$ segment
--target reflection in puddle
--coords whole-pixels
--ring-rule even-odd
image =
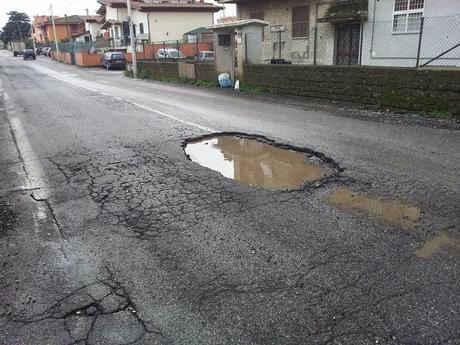
[[[332,205],[342,209],[346,209],[359,214],[368,214],[376,217],[392,225],[399,226],[405,229],[414,229],[421,217],[421,213],[419,209],[411,205],[395,200],[386,199],[374,196],[356,194],[345,188],[340,188],[329,195],[327,201]]]
[[[203,166],[219,172],[226,177],[233,179],[250,186],[258,186],[272,190],[280,190],[297,189],[305,182],[309,182],[319,180],[331,174],[329,170],[313,163],[306,158],[305,153],[289,149],[280,148],[255,139],[233,136],[220,136],[217,137],[187,144],[185,151],[191,160]]]
[[[460,240],[452,237],[446,233],[442,233],[433,237],[429,240],[419,249],[415,251],[416,256],[420,258],[428,258],[439,252],[444,249],[453,248],[460,250]]]

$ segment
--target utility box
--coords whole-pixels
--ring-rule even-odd
[[[213,30],[214,42],[214,46],[216,70],[218,74],[223,73],[228,73],[233,81],[238,78],[243,79],[244,67],[245,64],[258,64],[262,63],[262,49],[263,31],[265,26],[269,25],[269,23],[258,19],[249,19],[214,25],[207,28]]]

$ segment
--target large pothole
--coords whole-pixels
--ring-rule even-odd
[[[260,187],[272,190],[293,190],[301,188],[304,184],[322,180],[336,173],[340,170],[334,162],[320,154],[308,149],[298,148],[273,142],[264,137],[247,135],[238,133],[220,133],[186,141],[183,148],[189,159],[205,167],[219,172],[224,176],[246,185]]]

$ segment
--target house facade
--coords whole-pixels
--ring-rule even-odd
[[[54,31],[52,22],[51,18],[41,24],[40,27],[43,43],[48,43],[57,41],[59,42],[69,40],[71,40],[74,36],[86,31],[85,28],[85,24],[81,17],[77,15],[70,16],[60,17],[54,19],[55,27],[56,30]]]
[[[220,3],[237,3],[237,19],[261,19],[269,22],[270,26],[265,29],[263,40],[263,60],[268,63],[272,59],[282,59],[294,63],[329,65],[360,65],[407,66],[415,67],[418,55],[420,65],[460,43],[460,0],[294,0],[219,0]],[[439,59],[430,65],[460,65],[460,46]]]
[[[43,24],[51,20],[51,16],[41,15],[39,16],[35,16],[33,21],[32,23],[34,30],[33,34],[34,36],[35,41],[39,44],[44,44],[46,43],[45,38],[47,34],[45,29],[44,31]],[[60,17],[55,16],[55,19],[58,19]]]
[[[363,23],[362,58],[362,65],[369,65],[414,67],[417,63],[417,56],[419,56],[419,65],[425,63],[460,43],[460,1],[456,0],[376,0],[369,0],[369,20]],[[433,66],[460,66],[460,47],[458,47],[429,64]]]
[[[135,37],[141,42],[175,41],[183,39],[183,34],[199,27],[205,27],[213,24],[213,14],[221,9],[221,7],[203,1],[177,0],[164,1],[156,0],[144,0],[142,1],[132,1],[132,17],[134,33]],[[126,1],[122,0],[98,0],[101,5],[97,13],[105,17],[105,21],[101,28],[107,30],[109,39],[119,43],[121,46],[126,45],[129,40],[129,28]]]
[[[105,19],[103,16],[99,15],[90,15],[88,14],[84,16],[81,16],[82,20],[84,20],[85,24],[85,30],[87,34],[88,35],[84,35],[86,41],[95,41],[103,38],[103,35],[105,31],[102,28],[103,23],[104,25]]]

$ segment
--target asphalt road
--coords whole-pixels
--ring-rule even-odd
[[[0,345],[126,344],[179,344],[183,345],[252,344],[268,345],[301,344],[460,344],[460,250],[457,242],[460,235],[460,132],[452,130],[389,124],[345,116],[340,112],[306,105],[302,108],[233,95],[225,91],[127,79],[121,72],[71,67],[42,58],[27,62],[0,50],[0,266]],[[330,157],[343,171],[319,184],[313,184],[296,191],[276,192],[245,186],[187,160],[181,145],[183,140],[215,132],[234,131],[266,136],[280,143],[308,148]],[[330,192],[345,187],[357,193],[365,193],[414,205],[421,210],[422,218],[415,229],[408,230],[375,217],[331,206],[326,200]],[[415,252],[443,233],[451,240],[427,257],[418,257]]]

